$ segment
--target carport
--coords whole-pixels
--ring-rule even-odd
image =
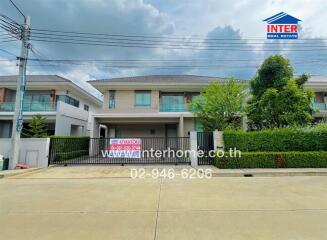
[[[92,116],[90,137],[95,138],[100,137],[173,137],[189,137],[189,130],[194,130],[194,123],[193,114],[190,113],[181,115],[180,113],[156,113],[146,114],[96,114]]]

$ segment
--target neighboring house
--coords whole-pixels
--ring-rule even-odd
[[[146,76],[117,78],[102,80],[92,80],[88,82],[104,95],[104,102],[100,112],[92,116],[93,126],[91,136],[96,137],[102,136],[111,137],[187,137],[190,131],[197,130],[201,130],[201,126],[187,106],[187,104],[205,88],[211,81],[226,82],[227,78],[183,75],[155,75],[153,76]],[[319,77],[312,77],[305,86],[315,91],[315,98],[314,107],[321,110],[315,116],[317,120],[327,119],[327,78]],[[248,82],[244,80],[238,81],[246,85]]]
[[[314,98],[313,107],[317,112],[314,114],[316,123],[317,122],[323,121],[327,121],[327,77],[323,76],[312,76],[306,84],[305,83],[306,88],[313,90],[315,94]]]
[[[89,136],[90,121],[89,123],[91,113],[94,113],[103,106],[101,101],[69,80],[56,75],[28,75],[26,81],[26,91],[23,104],[24,128],[25,130],[33,115],[40,114],[47,118],[47,127],[49,135],[68,136]],[[6,138],[11,137],[15,104],[17,76],[0,76],[0,138]],[[22,136],[24,138],[24,129]]]

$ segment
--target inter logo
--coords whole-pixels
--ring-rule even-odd
[[[262,21],[268,22],[267,23],[267,39],[298,39],[298,22],[301,21],[301,20],[283,12],[281,12],[277,14]]]

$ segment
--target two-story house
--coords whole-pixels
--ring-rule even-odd
[[[40,114],[46,118],[48,133],[49,135],[70,136],[89,136],[91,113],[94,113],[103,106],[101,101],[71,81],[56,75],[28,75],[26,79],[26,91],[23,104],[24,127],[22,137],[24,137],[24,130],[27,126],[33,115]],[[17,76],[0,76],[0,138],[7,138],[11,136],[15,103],[17,80]]]
[[[96,137],[102,136],[113,137],[183,137],[188,136],[190,131],[202,129],[194,115],[186,105],[204,89],[211,81],[225,82],[227,78],[183,75],[155,75],[153,76],[145,76],[118,78],[99,80],[93,80],[88,82],[105,95],[102,108],[100,112],[93,115],[93,126],[91,136]],[[307,88],[312,89],[315,93],[315,100],[313,103],[314,108],[320,111],[314,114],[316,120],[320,121],[327,118],[327,78],[314,76],[310,78],[306,85]],[[242,80],[238,81],[247,86],[248,81]]]
[[[203,88],[213,81],[225,82],[227,78],[181,75],[158,75],[154,76],[146,76],[106,79],[107,80],[93,80],[88,82],[104,95],[104,101],[102,109],[98,114],[94,114],[94,137],[100,136],[117,137],[181,137],[188,136],[190,131],[195,130],[200,130],[201,126],[187,106],[190,101],[200,93]],[[244,80],[239,82],[246,83]],[[100,133],[98,129],[100,125]]]

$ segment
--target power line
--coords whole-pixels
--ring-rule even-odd
[[[95,39],[100,40],[113,40],[118,41],[137,42],[164,43],[162,44],[172,43],[176,43],[185,45],[194,44],[202,44],[211,45],[216,42],[222,45],[245,45],[243,44],[251,45],[255,45],[259,44],[260,45],[264,44],[275,45],[301,45],[321,43],[316,41],[312,42],[246,42],[243,38],[238,40],[242,42],[235,42],[207,41],[207,39],[203,39],[202,41],[196,41],[188,39],[176,40],[168,40],[164,38],[160,39],[146,39],[148,38],[137,39],[128,37],[104,36],[90,36],[66,34],[44,33],[39,33],[31,32],[31,36],[38,38],[45,39],[51,39],[74,40],[90,40],[90,41]]]
[[[31,45],[31,51],[34,56],[38,58],[39,57],[46,57],[46,56],[37,50],[34,45]],[[53,67],[55,66],[46,66],[42,61],[38,61],[39,65],[40,64],[43,69],[47,71],[45,68],[45,67],[49,67],[50,68],[54,71],[55,71],[57,70]]]
[[[104,37],[106,38],[88,37],[72,36],[66,35],[61,35],[56,37],[50,36],[42,36],[36,35],[32,33],[32,39],[41,40],[54,40],[71,41],[86,42],[93,43],[91,42],[102,43],[106,43],[115,44],[120,43],[125,44],[129,44],[156,45],[160,46],[193,47],[199,47],[203,46],[214,47],[220,47],[251,46],[255,45],[262,46],[276,45],[281,46],[285,45],[288,46],[297,45],[305,47],[327,47],[325,44],[318,42],[296,42],[298,43],[290,42],[286,43],[270,42],[267,43],[263,42],[217,42],[219,43],[211,42],[201,42],[197,41],[197,42],[192,41],[192,42],[173,41],[153,40],[130,39],[124,38],[112,38]],[[318,44],[324,44],[322,45],[316,45]]]
[[[8,35],[19,40],[23,39],[22,38],[22,26],[16,22],[12,19],[2,14],[0,14],[0,28],[5,31],[6,36],[8,36]]]
[[[258,61],[251,59],[209,59],[211,58],[203,59],[161,59],[163,60],[155,59],[54,59],[30,58],[27,60],[32,61],[52,62],[73,63],[116,63],[114,62],[123,63],[133,63],[131,64],[140,63],[142,64],[147,63],[165,63],[186,62],[247,62],[245,63],[256,61],[254,62],[258,63]],[[319,62],[327,59],[313,59],[303,58],[301,62]],[[298,59],[296,60],[300,60],[302,59]],[[263,61],[264,59],[260,60]]]
[[[259,40],[268,40],[265,38],[254,37],[236,38],[214,38],[202,36],[203,37],[195,37],[201,35],[139,35],[117,34],[97,33],[85,32],[69,31],[53,30],[45,29],[31,28],[32,32],[41,32],[38,34],[45,34],[62,33],[67,34],[82,35],[99,36],[120,37],[136,38],[163,39],[177,39],[182,40],[195,39],[207,41],[214,40],[228,40],[232,41]],[[327,40],[327,38],[301,38],[303,39],[298,39],[298,41],[304,40],[308,40],[317,41]]]
[[[229,63],[227,64],[234,63],[251,63],[260,64],[264,59],[255,60],[253,59],[214,59],[206,58],[184,59],[54,59],[46,58],[46,56],[42,54],[32,45],[31,49],[36,58],[28,58],[28,62],[41,62],[51,64],[87,64],[91,63],[100,64],[126,64],[133,65],[140,64],[144,65],[151,64],[178,64],[182,63],[185,64],[210,63]],[[315,55],[314,58],[298,58],[290,62],[295,64],[304,63],[308,63],[325,64],[327,60],[327,57],[323,58],[318,58]],[[8,50],[0,49],[11,55],[17,57],[12,53],[6,51]],[[323,55],[319,57],[324,57]]]
[[[68,44],[73,44],[93,46],[97,46],[118,47],[137,48],[152,49],[150,48],[156,49],[160,49],[183,50],[200,50],[209,51],[213,50],[220,51],[261,51],[259,52],[266,51],[272,51],[276,52],[287,51],[293,52],[294,51],[308,51],[327,50],[326,46],[316,46],[316,48],[313,46],[308,46],[312,48],[310,49],[285,49],[281,48],[275,49],[250,49],[234,48],[230,46],[227,46],[230,48],[224,47],[217,48],[211,47],[193,47],[184,46],[186,47],[174,46],[166,46],[146,44],[140,44],[132,43],[134,44],[124,43],[117,44],[115,43],[109,43],[84,41],[64,40],[46,40],[31,38],[31,40],[41,42],[57,43]],[[237,47],[241,47],[243,46],[239,46]],[[251,46],[246,46],[249,47]]]
[[[0,59],[0,62],[11,62],[16,61],[16,59]]]
[[[57,33],[73,34],[78,35],[83,35],[100,36],[119,37],[141,38],[158,39],[174,39],[187,40],[190,36],[187,36],[175,37],[179,35],[137,35],[117,34],[98,33],[84,32],[69,31],[51,30],[45,29],[31,28],[32,32],[42,32],[44,35],[44,32]],[[241,40],[238,38],[209,38],[199,37],[201,38],[195,37],[191,37],[194,39],[218,40]],[[250,39],[257,40],[262,39],[264,38],[252,38]],[[196,36],[197,35],[193,35],[191,36]]]
[[[309,51],[318,50],[322,50],[319,48],[326,48],[327,45],[315,45],[321,42],[302,42],[298,43],[290,42],[281,43],[273,42],[249,42],[231,42],[221,42],[218,44],[209,43],[205,40],[204,42],[184,41],[170,41],[172,40],[165,41],[162,39],[150,39],[146,38],[140,39],[131,38],[137,35],[125,35],[93,33],[64,31],[44,30],[49,32],[43,33],[35,33],[32,29],[31,40],[42,42],[69,44],[74,44],[94,46],[124,47],[135,48],[158,48],[162,49],[185,50],[222,50],[253,51],[306,51],[305,48],[308,48]],[[303,49],[285,49],[284,45],[288,46],[289,45],[299,45]],[[270,45],[274,45],[278,43],[277,49],[267,49]],[[252,49],[252,45],[258,45],[265,48]],[[112,36],[126,36],[123,38],[117,38]],[[251,50],[245,50],[244,47],[251,47]],[[62,33],[66,34],[57,34],[57,32]],[[75,33],[80,35],[71,35]],[[140,35],[136,37],[145,37]],[[194,43],[199,43],[195,45]]]
[[[0,49],[0,51],[4,52],[15,57],[16,57],[18,56],[6,50],[2,49]]]
[[[113,62],[109,63],[105,62],[103,63],[97,63],[97,66],[101,68],[102,67],[107,68],[105,67],[116,68],[217,68],[222,67],[235,68],[244,67],[251,68],[259,66],[262,63],[258,62],[247,63],[245,62],[234,64],[223,62],[215,64],[211,63],[192,63],[184,62],[176,64],[177,63],[167,64],[168,63],[161,64],[157,62],[138,63],[120,62]],[[37,64],[32,64],[28,66],[55,66],[59,67],[60,66],[67,65],[82,66],[89,67],[91,62],[51,62],[45,61],[42,59],[27,59],[31,62],[37,62]],[[301,65],[306,64],[304,65],[314,64],[315,66],[320,65],[325,66],[327,63],[318,61],[308,60],[310,61],[304,61],[292,62],[296,65]]]
[[[0,43],[6,43],[19,41],[17,40],[3,40],[5,41],[0,41]],[[2,45],[3,44],[1,44],[1,45]]]
[[[23,13],[18,7],[12,0],[9,0],[12,4],[23,17],[26,18],[26,17]]]

